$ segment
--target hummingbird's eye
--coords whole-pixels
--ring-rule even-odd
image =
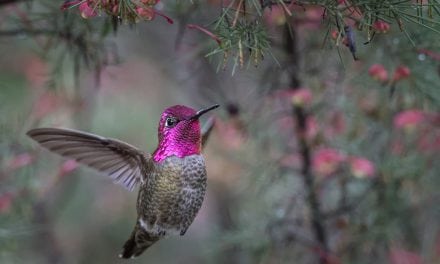
[[[170,128],[175,126],[178,122],[178,120],[176,118],[172,117],[167,117],[165,122],[165,126]]]

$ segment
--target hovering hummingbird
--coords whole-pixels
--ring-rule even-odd
[[[113,179],[115,183],[121,184],[130,191],[139,186],[139,192],[137,200],[137,220],[133,231],[123,247],[120,258],[133,258],[138,256],[149,247],[160,239],[171,234],[177,234],[184,235],[201,207],[205,194],[207,182],[207,175],[204,160],[201,151],[203,140],[200,126],[199,117],[220,106],[216,105],[197,111],[181,104],[167,108],[162,114],[159,122],[158,133],[158,145],[153,154],[145,153],[135,147],[121,141],[83,132],[68,129],[54,128],[39,128],[28,131],[27,135],[34,139],[44,147],[63,156],[74,159],[78,162],[104,173]]]

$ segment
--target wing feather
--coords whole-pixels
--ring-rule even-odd
[[[84,132],[69,129],[55,128],[38,128],[27,131],[27,135],[39,143],[45,148],[58,154],[75,160],[80,163],[97,170],[107,175],[114,180],[114,182],[120,184],[131,191],[141,182],[145,180],[145,173],[148,169],[152,164],[150,157],[135,147],[124,142],[115,139],[107,138]]]

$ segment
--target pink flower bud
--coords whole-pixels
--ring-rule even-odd
[[[411,130],[415,129],[415,127],[423,121],[425,120],[425,116],[424,112],[421,111],[416,109],[411,109],[413,110],[408,110],[398,113],[394,118],[394,125],[396,128],[400,128],[411,131]]]
[[[335,29],[331,31],[331,35],[330,33],[332,39],[335,40],[337,39],[339,35],[339,31]]]
[[[381,82],[386,82],[388,79],[388,73],[384,66],[380,64],[373,64],[369,69],[369,75],[374,79]]]
[[[97,16],[97,12],[96,12],[95,8],[91,7],[87,1],[79,5],[79,9],[81,13],[81,16],[86,19],[88,18]]]
[[[384,33],[388,32],[390,28],[390,24],[381,20],[377,20],[372,26],[375,31],[380,33]]]
[[[405,66],[399,66],[395,71],[393,77],[393,82],[396,82],[400,80],[405,79],[409,77],[411,73],[409,68]]]
[[[312,92],[307,88],[301,88],[294,91],[292,95],[292,103],[297,106],[302,106],[309,105],[312,101]]]
[[[315,172],[320,175],[324,176],[328,176],[336,171],[343,160],[345,160],[345,156],[337,150],[329,148],[325,148],[319,150],[313,155],[312,166]]]
[[[146,20],[150,20],[154,19],[155,15],[155,13],[153,9],[149,7],[137,7],[136,10],[137,14],[142,18]]]
[[[360,157],[351,157],[349,163],[350,161],[350,168],[351,172],[354,176],[358,178],[373,177],[375,173],[375,167],[373,163],[367,159]]]

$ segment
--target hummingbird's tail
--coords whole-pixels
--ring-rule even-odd
[[[128,259],[129,258],[134,258],[138,256],[144,252],[148,248],[153,244],[161,238],[157,235],[150,234],[145,230],[137,223],[130,237],[126,242],[123,247],[122,251],[119,255],[120,258]]]

